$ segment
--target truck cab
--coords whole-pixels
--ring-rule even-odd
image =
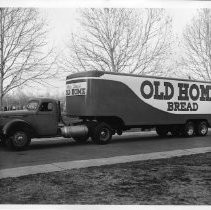
[[[60,102],[56,100],[47,98],[36,98],[29,101],[26,106],[26,110],[8,111],[0,112],[0,133],[2,142],[8,146],[17,149],[21,148],[22,149],[26,147],[30,144],[31,138],[53,137],[58,135],[58,124],[60,120]]]
[[[55,136],[57,135],[58,121],[59,123],[60,114],[59,101],[54,100],[45,98],[46,99],[34,99],[28,102],[27,106],[26,107],[28,111],[32,111],[35,113],[29,118],[30,120],[30,124],[32,125],[36,132],[36,137]]]

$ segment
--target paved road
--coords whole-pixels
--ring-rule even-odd
[[[0,146],[0,169],[3,169],[17,167],[33,165],[46,164],[55,162],[59,162],[76,160],[80,160],[111,157],[116,156],[127,155],[142,154],[154,152],[159,152],[182,149],[186,149],[204,147],[211,147],[211,132],[210,130],[208,136],[204,137],[182,138],[175,138],[171,137],[165,138],[158,137],[155,132],[129,133],[123,134],[123,136],[114,136],[112,142],[107,145],[94,145],[91,141],[85,144],[79,144],[71,140],[61,138],[53,139],[43,139],[33,141],[29,149],[30,150],[16,152],[8,151],[4,148]]]

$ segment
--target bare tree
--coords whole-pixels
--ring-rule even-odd
[[[118,72],[127,72],[137,74],[155,74],[162,71],[162,66],[166,59],[167,54],[169,53],[171,32],[171,19],[165,15],[165,11],[161,9],[87,9],[82,9],[80,12],[80,23],[82,30],[82,34],[73,34],[69,43],[68,46],[69,51],[64,62],[64,68],[70,71],[74,72],[96,70]]]
[[[193,79],[211,80],[211,10],[209,9],[200,9],[199,11],[198,9],[198,14],[193,18],[191,24],[189,24],[184,32],[184,44],[185,50],[184,63],[186,68],[186,72],[188,73],[190,78]]]
[[[39,17],[39,13],[37,9],[15,8],[0,8],[0,107],[2,107],[2,100],[5,95],[6,94],[15,88],[35,82],[38,83],[43,84],[47,78],[52,77],[54,74],[52,68],[54,64],[55,60],[52,55],[53,53],[52,49],[47,49],[46,35],[47,31],[45,29],[46,24],[44,20]]]
[[[20,108],[18,109],[22,109],[26,104],[30,98],[31,96],[32,98],[33,92],[30,93],[30,95],[25,94],[22,90],[18,88],[18,89],[17,93],[14,94],[13,92],[11,95],[11,93],[4,96],[3,100],[4,108],[6,107],[6,110],[8,110],[14,106]]]

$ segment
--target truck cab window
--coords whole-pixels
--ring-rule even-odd
[[[31,101],[26,105],[26,109],[30,111],[36,110],[38,106],[38,101]]]
[[[40,107],[39,110],[44,112],[53,111],[53,104],[50,102],[43,102]]]

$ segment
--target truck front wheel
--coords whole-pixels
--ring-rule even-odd
[[[93,130],[92,139],[94,143],[99,144],[108,144],[110,141],[112,137],[112,130],[110,126],[108,124],[104,123],[101,123],[97,125]]]
[[[201,136],[206,136],[208,132],[208,126],[206,122],[204,121],[200,121],[202,122],[197,123],[196,128],[196,135]]]
[[[7,140],[6,145],[12,149],[17,150],[22,150],[26,149],[29,144],[30,144],[31,140],[31,139],[26,131],[22,130],[18,130],[14,132]]]

